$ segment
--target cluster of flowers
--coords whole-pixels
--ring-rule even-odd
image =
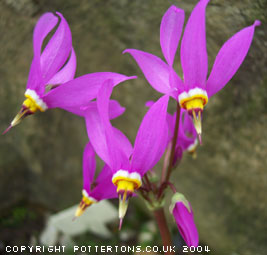
[[[149,84],[156,90],[164,94],[157,102],[150,102],[146,104],[149,108],[140,125],[133,147],[125,135],[119,130],[112,126],[110,120],[121,115],[125,110],[116,100],[110,100],[113,88],[120,83],[138,77],[109,72],[103,72],[88,74],[74,79],[76,68],[76,56],[72,44],[71,30],[61,13],[45,13],[39,20],[34,30],[33,37],[33,57],[25,94],[26,98],[21,109],[6,131],[20,122],[23,118],[36,112],[58,107],[85,118],[89,141],[85,148],[83,158],[83,184],[82,199],[76,213],[76,217],[80,216],[87,207],[101,200],[119,197],[119,209],[120,227],[126,213],[129,199],[138,189],[146,191],[142,186],[142,179],[157,163],[165,152],[169,150],[174,145],[174,155],[171,159],[172,168],[182,157],[183,151],[194,152],[198,142],[201,142],[201,122],[203,109],[209,98],[222,89],[233,76],[243,61],[251,44],[255,27],[260,24],[259,20],[238,32],[223,45],[218,54],[208,79],[207,80],[208,62],[206,47],[205,12],[209,0],[200,0],[195,7],[190,16],[186,25],[181,42],[180,56],[183,73],[183,80],[179,77],[172,67],[183,28],[184,18],[184,11],[172,5],[163,16],[160,28],[160,44],[166,63],[159,58],[149,53],[134,49],[128,49],[123,51],[132,55],[143,72]],[[171,210],[181,234],[188,246],[198,246],[198,234],[194,222],[192,208],[190,204],[181,193],[177,193],[174,188]],[[178,111],[172,115],[167,112],[169,96],[177,101]],[[96,161],[96,154],[106,163],[99,175],[95,179]],[[54,32],[43,51],[42,46],[45,39],[54,28]]]

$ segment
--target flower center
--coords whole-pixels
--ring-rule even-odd
[[[207,92],[204,90],[199,88],[195,88],[188,91],[189,92],[184,92],[180,94],[178,98],[180,106],[185,109],[189,111],[196,110],[201,110],[201,112],[206,104],[207,104],[208,100]]]
[[[142,183],[140,174],[136,172],[130,173],[126,170],[119,170],[113,175],[112,180],[113,184],[117,187],[117,192],[119,196],[119,212],[120,224],[119,229],[121,228],[122,222],[125,215],[127,211],[129,198],[133,195],[134,191],[140,187]]]
[[[83,190],[82,193],[82,199],[75,213],[75,217],[79,217],[80,216],[84,213],[85,209],[94,203],[95,203],[98,201],[92,197],[90,197],[86,191],[87,190]]]
[[[196,130],[198,135],[200,144],[202,143],[201,140],[201,135],[202,129],[201,125],[202,113],[204,106],[207,104],[208,100],[207,92],[204,90],[199,88],[195,88],[185,92],[181,93],[178,97],[180,107],[186,109],[191,116]]]
[[[25,93],[26,100],[23,102],[23,106],[27,108],[33,113],[34,113],[38,110],[41,110],[39,111],[44,112],[48,108],[46,104],[34,90],[28,89],[27,89]]]

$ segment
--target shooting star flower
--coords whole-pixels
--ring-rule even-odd
[[[112,92],[113,80],[108,80],[103,85],[99,91],[97,99],[98,113],[90,111],[86,116],[86,123],[88,136],[98,156],[110,167],[113,174],[112,179],[113,184],[117,187],[117,191],[119,198],[119,207],[120,229],[124,217],[126,213],[129,199],[142,184],[141,177],[158,162],[166,147],[167,139],[167,124],[166,119],[168,100],[169,96],[164,96],[157,101],[149,110],[143,119],[138,131],[135,142],[134,148],[132,149],[129,141],[122,133],[112,127],[108,117],[108,102]]]
[[[218,53],[208,79],[207,80],[208,60],[206,46],[205,15],[205,11],[209,0],[200,0],[195,7],[188,20],[181,43],[181,64],[183,72],[184,81],[177,75],[173,69],[173,62],[179,41],[184,21],[184,11],[172,5],[163,16],[160,29],[160,40],[161,48],[167,64],[159,58],[149,53],[134,49],[127,49],[123,53],[130,53],[133,57],[143,72],[147,80],[153,88],[160,92],[171,96],[178,101],[181,107],[187,110],[192,118],[201,144],[201,136],[202,130],[201,126],[202,112],[204,107],[207,103],[209,98],[222,89],[231,79],[242,63],[250,47],[253,38],[255,27],[261,24],[257,19],[253,25],[247,27],[241,30],[229,39],[222,47]]]
[[[93,204],[105,199],[117,198],[116,188],[111,181],[112,173],[109,167],[106,164],[94,182],[96,166],[95,152],[89,141],[84,150],[83,157],[83,182],[82,199],[76,211],[74,219],[82,215],[86,209]]]
[[[21,120],[27,116],[34,113],[39,110],[43,112],[48,109],[55,108],[60,108],[66,110],[78,111],[79,107],[86,107],[96,96],[100,87],[106,79],[113,79],[114,86],[125,80],[136,78],[135,76],[128,77],[120,74],[109,72],[102,72],[87,74],[77,78],[73,79],[76,67],[76,57],[73,49],[71,50],[71,34],[67,23],[61,14],[57,13],[61,18],[61,23],[56,31],[41,54],[41,49],[43,41],[56,24],[58,18],[51,13],[45,13],[39,20],[34,30],[34,37],[33,41],[34,49],[34,57],[31,67],[25,95],[27,99],[23,103],[22,108],[9,127],[4,133],[5,133],[12,127],[20,123]],[[46,92],[46,88],[48,84],[56,85],[50,91]],[[71,51],[71,56],[65,66],[59,70],[65,63]]]

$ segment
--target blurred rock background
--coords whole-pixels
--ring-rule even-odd
[[[267,133],[266,129],[267,123],[267,0],[211,0],[207,10],[207,45],[210,69],[220,47],[228,38],[241,29],[259,19],[263,23],[256,30],[251,48],[239,71],[223,91],[211,99],[204,112],[203,131],[204,145],[198,149],[198,156],[196,160],[186,155],[181,164],[174,172],[173,179],[179,190],[184,193],[193,206],[202,244],[208,245],[214,254],[225,255],[264,255],[267,251]],[[4,130],[20,108],[23,98],[32,56],[32,33],[34,26],[41,14],[47,11],[59,11],[66,17],[71,29],[78,62],[76,76],[97,71],[110,71],[139,76],[139,80],[133,80],[118,86],[112,96],[128,109],[123,116],[114,121],[114,125],[122,129],[133,141],[140,122],[146,110],[143,104],[149,100],[155,100],[161,96],[150,87],[133,59],[128,55],[121,55],[122,51],[127,48],[140,49],[162,57],[159,41],[159,29],[161,17],[170,5],[174,4],[186,11],[187,19],[197,0],[134,0],[89,0],[72,1],[68,0],[0,0],[0,109],[0,130]],[[7,236],[10,230],[20,232],[15,224],[8,224],[7,215],[23,215],[22,221],[33,225],[34,231],[40,231],[43,223],[39,224],[46,214],[56,212],[68,207],[79,201],[82,187],[82,170],[81,166],[83,146],[88,142],[83,119],[60,110],[56,109],[29,117],[21,124],[0,138],[0,240]],[[18,240],[11,234],[8,242],[18,245]],[[23,214],[23,210],[34,211],[36,217],[31,217],[30,213]],[[177,54],[176,67],[180,70]],[[174,234],[177,231],[172,220]],[[174,110],[174,101],[169,108]],[[28,230],[28,237],[33,234]]]

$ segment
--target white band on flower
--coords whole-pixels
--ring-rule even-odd
[[[119,170],[113,175],[112,180],[112,181],[119,177],[122,177],[130,180],[134,180],[134,181],[136,180],[140,182],[141,183],[142,183],[140,174],[136,172],[130,173],[126,170],[121,170],[123,169]]]
[[[94,203],[98,202],[96,199],[88,195],[87,191],[84,189],[82,191],[82,195],[89,199],[90,200]]]
[[[36,105],[40,108],[41,111],[44,111],[48,109],[48,108],[47,104],[43,101],[35,91],[30,89],[27,89],[25,93],[25,97],[29,98],[34,101]]]
[[[195,139],[194,143],[192,143],[192,144],[188,146],[187,151],[190,152],[194,152],[198,144],[198,139]]]
[[[208,98],[208,96],[206,90],[199,88],[195,87],[197,88],[191,89],[187,92],[182,92],[178,97],[179,102],[181,102],[189,98],[192,98],[198,95],[202,95],[204,97]]]

